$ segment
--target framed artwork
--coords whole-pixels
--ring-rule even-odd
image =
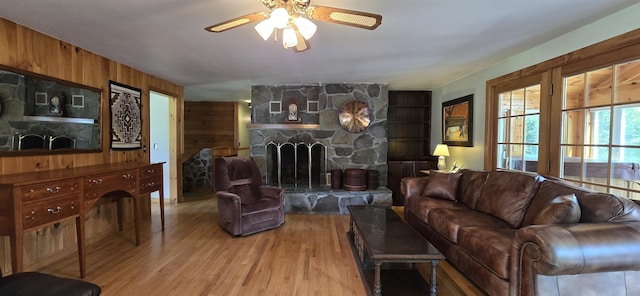
[[[141,144],[142,123],[141,112],[141,90],[122,84],[113,81],[109,81],[109,91],[110,121],[111,149],[141,149]]]
[[[463,97],[442,103],[442,116],[443,120],[442,127],[443,127],[442,134],[443,143],[452,146],[460,146],[473,147],[473,94]]]

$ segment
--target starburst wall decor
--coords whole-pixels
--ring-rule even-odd
[[[111,149],[137,149],[141,148],[141,134],[142,130],[141,107],[141,90],[122,84],[113,81],[109,81],[110,100],[109,101],[110,105],[111,143]]]

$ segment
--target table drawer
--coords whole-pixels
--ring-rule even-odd
[[[134,195],[136,191],[136,170],[131,171],[127,171],[111,174],[90,177],[84,178],[84,199],[93,199],[102,197],[106,193],[119,190],[126,191]]]
[[[162,164],[153,164],[155,165],[150,165],[146,167],[142,168],[139,169],[140,174],[140,178],[144,178],[152,176],[161,175],[162,175]]]
[[[28,202],[41,200],[43,199],[54,198],[73,193],[79,192],[79,181],[76,179],[72,180],[64,181],[59,181],[34,185],[22,187],[22,202]]]
[[[161,189],[163,184],[162,179],[163,175],[159,175],[154,177],[146,178],[140,181],[140,194],[149,193],[157,191]]]
[[[68,195],[61,198],[52,199],[23,205],[23,228],[27,229],[40,226],[52,222],[77,215],[79,214],[79,199],[77,195]]]

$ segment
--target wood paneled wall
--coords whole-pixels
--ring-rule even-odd
[[[142,99],[143,145],[149,146],[149,108],[149,91],[153,90],[174,97],[178,101],[177,122],[180,127],[182,117],[183,87],[168,81],[153,76],[101,56],[61,40],[56,39],[10,21],[0,18],[0,64],[13,68],[92,87],[102,90],[101,122],[102,134],[102,153],[65,154],[9,157],[0,157],[0,174],[6,174],[73,167],[115,162],[149,161],[149,149],[114,151],[109,149],[109,134],[108,81],[111,80],[142,89]],[[58,224],[32,231],[25,239],[25,267],[29,269],[58,254],[75,252],[75,228],[73,219]],[[100,234],[110,231],[117,231],[116,222],[112,216],[115,211],[115,203],[106,200],[97,204],[87,216],[87,237],[89,241],[100,238]],[[5,272],[10,270],[10,262],[8,237],[0,237],[0,262]],[[179,127],[175,141],[181,148],[182,131]],[[147,202],[143,207],[143,212],[150,216],[150,206]],[[130,204],[125,220],[131,223]],[[178,180],[182,179],[179,172]]]
[[[219,148],[237,150],[238,141],[237,134],[237,120],[238,114],[236,102],[184,102],[184,141],[185,151],[184,155],[185,159],[193,155],[204,148]]]

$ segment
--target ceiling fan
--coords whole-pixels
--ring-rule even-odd
[[[282,28],[282,37],[284,48],[293,47],[295,52],[300,52],[308,50],[310,46],[308,41],[316,31],[317,26],[307,18],[334,23],[372,30],[381,25],[382,15],[331,7],[310,5],[310,0],[260,0],[271,12],[255,12],[225,21],[205,28],[206,31],[218,33],[250,23],[260,21],[255,28],[265,41],[275,32],[274,37],[277,41],[277,30]]]

